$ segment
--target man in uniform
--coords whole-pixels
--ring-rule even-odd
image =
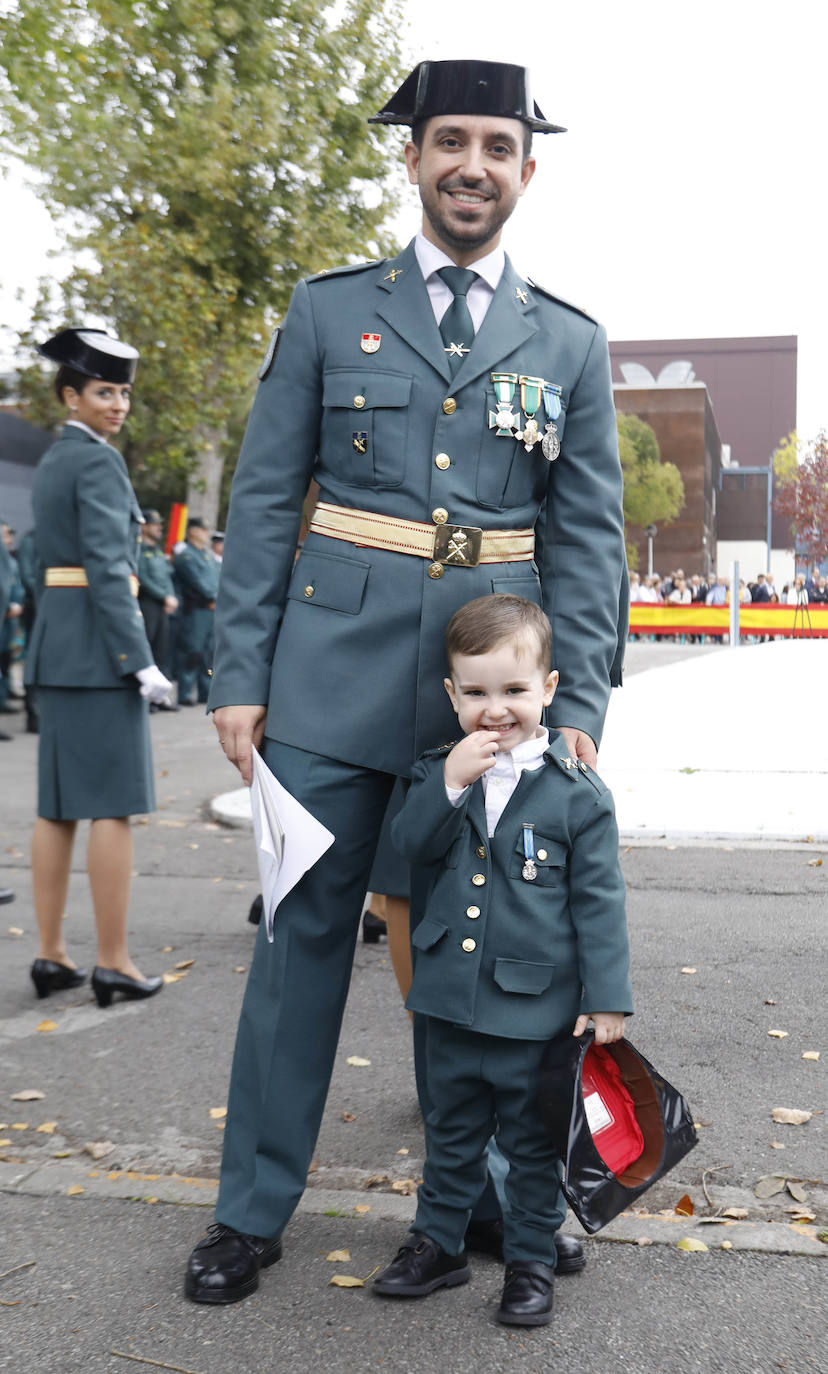
[[[145,509],[143,513],[144,523],[141,530],[141,542],[138,571],[140,585],[139,602],[144,618],[147,635],[155,662],[164,674],[168,673],[170,617],[177,611],[179,602],[175,593],[171,569],[162,544],[163,524],[161,514],[156,509]],[[172,711],[178,709],[170,701],[149,709]]]
[[[423,205],[422,231],[396,258],[331,271],[298,284],[282,329],[271,340],[233,485],[218,611],[216,664],[209,702],[222,747],[249,783],[254,744],[283,785],[335,834],[335,844],[278,908],[272,947],[262,921],[242,1012],[232,1074],[217,1221],[190,1257],[185,1290],[192,1300],[225,1304],[255,1291],[261,1269],[281,1257],[281,1233],[304,1188],[332,1069],[368,874],[389,794],[421,751],[453,737],[456,725],[444,692],[443,632],[454,611],[479,595],[508,591],[542,603],[551,621],[561,681],[550,723],[562,731],[571,754],[594,764],[611,685],[618,683],[627,619],[621,479],[606,334],[594,320],[517,274],[500,246],[501,229],[532,180],[531,132],[558,132],[531,101],[526,70],[499,62],[421,62],[376,120],[413,127],[404,158]],[[321,495],[299,558],[293,566],[303,499],[313,477]],[[580,1245],[575,1246],[564,1267],[582,1267]],[[474,883],[486,882],[486,851]]]
[[[192,693],[196,688],[198,702],[207,702],[213,649],[214,615],[219,577],[219,568],[209,547],[209,526],[201,516],[188,520],[186,544],[174,558],[174,578],[180,602],[177,648],[178,704],[193,705]]]

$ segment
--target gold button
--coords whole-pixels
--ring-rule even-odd
[[[127,655],[123,653],[118,655],[119,661],[123,662],[127,661]]]
[[[443,576],[444,569],[442,564],[438,562],[434,562],[428,566],[428,574],[430,578],[437,579]]]
[[[453,414],[457,408],[457,401],[452,397],[447,397],[442,404],[442,410],[447,415]]]
[[[472,884],[478,887],[485,885],[486,881],[485,875],[477,873],[473,875],[472,880]]]
[[[466,908],[466,914],[469,919],[477,919],[480,915],[480,907],[473,905]]]
[[[544,849],[539,849],[537,852],[537,858],[541,861],[545,861],[547,858],[547,851]]]
[[[449,469],[451,462],[449,455],[444,453],[439,453],[435,458],[435,465],[441,470]]]
[[[466,938],[462,943],[462,949],[467,953],[473,952],[476,948],[476,941],[470,938]]]
[[[448,512],[443,508],[435,508],[432,512],[432,518],[436,525],[447,523],[448,517]]]
[[[309,584],[304,587],[304,593],[305,597],[309,598],[313,597],[315,589],[312,585]]]
[[[356,395],[353,400],[353,404],[355,408],[360,409],[364,407],[365,403],[365,398],[361,395]]]
[[[486,850],[484,846],[477,846],[476,853],[479,858],[484,859],[486,856]]]

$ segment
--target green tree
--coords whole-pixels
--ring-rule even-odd
[[[59,224],[75,223],[68,240],[78,264],[60,291],[44,290],[33,322],[39,337],[53,325],[97,316],[140,349],[142,359],[126,457],[143,491],[188,485],[191,503],[216,520],[229,425],[248,408],[265,342],[300,276],[340,263],[380,255],[391,248],[381,229],[399,196],[395,135],[366,123],[399,79],[400,0],[343,0],[333,11],[306,0],[22,0],[0,22],[0,147],[24,160],[36,175],[35,188]],[[43,386],[32,385],[36,413],[42,418]]]
[[[790,521],[792,550],[809,564],[819,564],[828,558],[828,433],[822,430],[812,442],[804,443],[791,433],[772,456],[776,480],[773,504],[775,511]]]
[[[631,568],[637,568],[640,533],[648,525],[655,522],[668,523],[677,517],[683,508],[685,500],[683,481],[676,465],[661,460],[657,439],[651,427],[635,415],[618,413],[617,418],[619,448],[624,484],[623,504],[628,562]],[[639,533],[632,532],[630,527],[635,527]]]

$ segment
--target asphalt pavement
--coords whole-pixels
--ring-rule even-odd
[[[146,973],[165,972],[172,979],[156,999],[99,1010],[85,988],[37,1002],[27,972],[36,949],[27,854],[35,794],[36,739],[22,733],[23,717],[3,718],[14,739],[0,745],[0,884],[18,894],[0,913],[0,1366],[54,1374],[163,1368],[206,1374],[312,1371],[566,1371],[570,1374],[682,1374],[686,1371],[828,1371],[825,1308],[828,1196],[824,1125],[826,1036],[824,958],[828,848],[818,843],[624,843],[621,859],[627,879],[637,1012],[629,1036],[688,1097],[699,1129],[699,1146],[631,1212],[588,1242],[589,1265],[582,1275],[558,1281],[554,1324],[528,1333],[494,1324],[502,1272],[492,1260],[474,1259],[472,1284],[419,1301],[395,1302],[329,1283],[334,1274],[364,1278],[390,1258],[410,1219],[423,1155],[407,1018],[400,1005],[385,945],[359,945],[332,1087],[305,1198],[285,1237],[285,1256],[248,1301],[217,1311],[191,1305],[182,1296],[182,1271],[189,1249],[212,1216],[234,1030],[255,934],[245,915],[258,886],[251,836],[210,819],[210,799],[236,785],[204,715],[193,709],[152,717],[159,809],[134,823],[136,853],[130,935],[133,954]],[[94,961],[91,908],[80,833],[68,905],[69,948],[81,964]],[[628,656],[629,672],[678,657],[700,658],[707,646],[635,645]],[[780,1106],[813,1113],[802,1125],[777,1124],[770,1114]],[[688,1236],[708,1246],[695,1254],[676,1248]],[[675,1206],[686,1192],[694,1215],[678,1216]]]

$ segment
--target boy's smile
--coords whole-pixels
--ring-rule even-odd
[[[496,733],[498,737],[498,752],[506,752],[534,737],[540,724],[543,709],[551,703],[558,680],[557,672],[548,672],[539,664],[534,641],[523,644],[504,642],[486,653],[478,655],[455,655],[451,665],[451,678],[445,678],[444,683],[464,734],[480,730]]]

